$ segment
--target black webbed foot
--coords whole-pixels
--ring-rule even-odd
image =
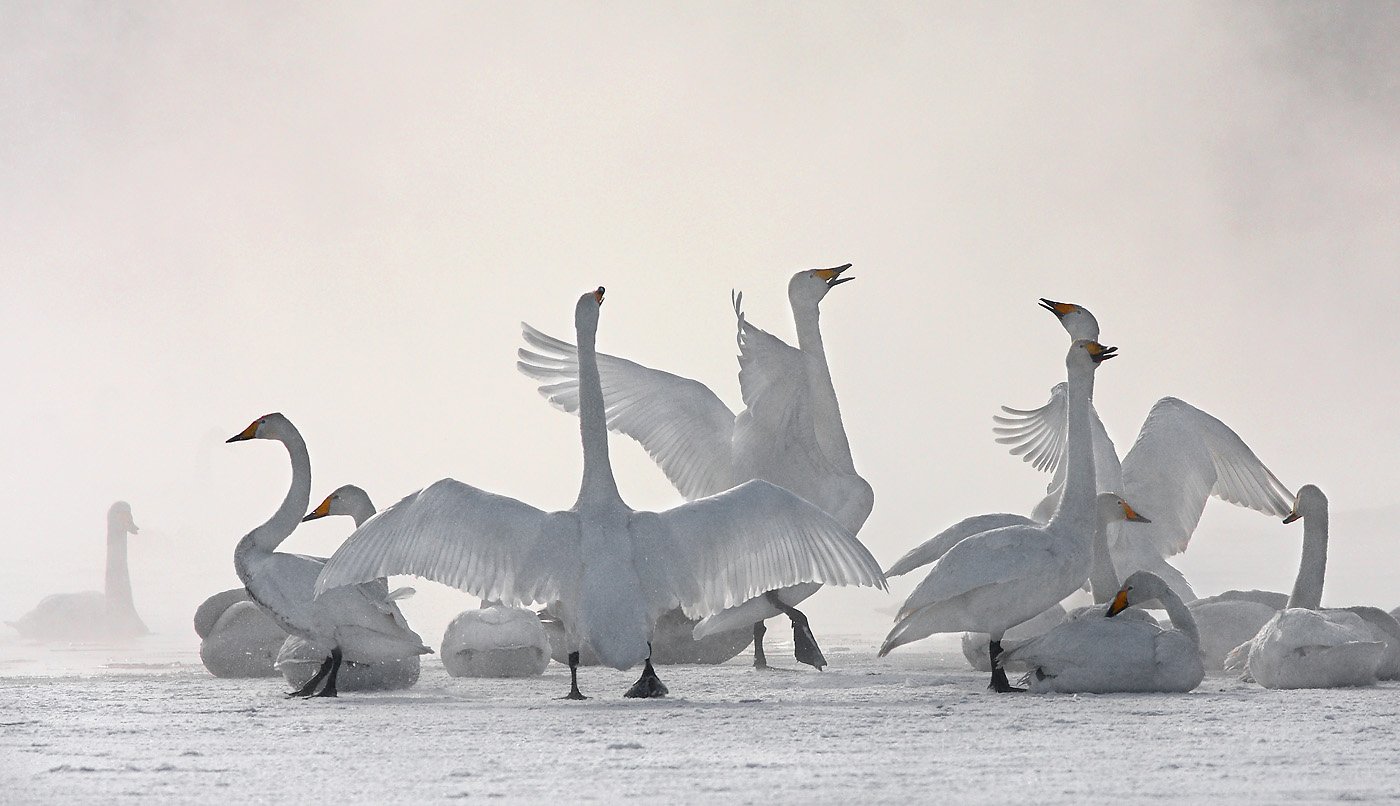
[[[668,694],[668,689],[656,674],[650,658],[648,658],[641,676],[637,682],[623,695],[627,698],[652,698],[663,697]]]

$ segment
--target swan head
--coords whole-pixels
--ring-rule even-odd
[[[110,506],[107,516],[109,526],[116,528],[127,534],[139,534],[139,529],[134,522],[129,503],[122,501],[117,501]]]
[[[272,413],[263,416],[254,421],[242,431],[226,440],[226,443],[255,439],[278,439],[295,430],[288,419],[280,413]]]
[[[1095,368],[1101,363],[1117,356],[1117,347],[1105,346],[1094,340],[1081,339],[1073,342],[1067,355],[1066,364],[1068,368],[1085,367]]]
[[[1098,494],[1097,502],[1101,520],[1105,523],[1121,521],[1144,523],[1151,523],[1150,519],[1137,512],[1130,504],[1117,494],[1108,492]]]
[[[1105,614],[1108,617],[1113,617],[1128,607],[1153,601],[1170,593],[1170,587],[1159,577],[1151,572],[1139,570],[1128,577],[1111,602]]]
[[[1322,514],[1327,512],[1328,501],[1324,493],[1316,485],[1308,484],[1300,488],[1291,511],[1282,522],[1286,524],[1316,514]]]
[[[331,493],[314,509],[303,518],[303,522],[314,520],[329,516],[342,515],[353,516],[356,512],[365,511],[366,506],[372,508],[369,497],[363,489],[353,485],[344,485]]]
[[[1044,298],[1040,298],[1040,306],[1056,315],[1064,329],[1068,332],[1073,340],[1085,339],[1090,340],[1095,340],[1099,337],[1100,329],[1095,317],[1084,307],[1073,303],[1058,302]]]
[[[788,294],[790,302],[793,306],[805,305],[815,305],[823,299],[830,289],[842,283],[855,279],[854,277],[841,277],[842,273],[850,269],[852,264],[825,269],[814,269],[797,272],[789,281]]]
[[[596,326],[599,319],[599,312],[604,299],[605,289],[602,285],[594,290],[581,295],[577,303],[575,313],[576,325],[580,327],[586,324]]]

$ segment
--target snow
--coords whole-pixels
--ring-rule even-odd
[[[655,701],[626,701],[620,695],[638,674],[591,667],[580,671],[586,703],[557,700],[568,689],[568,669],[552,663],[543,677],[507,680],[450,678],[435,655],[424,659],[419,685],[397,693],[345,693],[337,700],[287,700],[279,679],[216,679],[201,667],[193,639],[154,635],[130,647],[46,647],[0,638],[0,774],[6,803],[136,803],[346,801],[444,802],[459,799],[614,801],[623,797],[652,801],[825,802],[1016,802],[1380,800],[1400,799],[1400,765],[1394,764],[1400,683],[1354,690],[1272,691],[1217,675],[1188,695],[994,695],[985,691],[985,675],[968,669],[953,638],[924,641],[877,660],[874,637],[823,637],[830,669],[754,672],[747,652],[722,665],[659,667],[673,696]],[[790,659],[790,648],[770,633],[769,660]]]

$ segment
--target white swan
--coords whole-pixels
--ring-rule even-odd
[[[342,665],[336,680],[336,689],[340,691],[379,691],[403,689],[413,686],[419,679],[421,668],[419,655],[369,662],[347,662]],[[296,689],[303,687],[314,677],[324,663],[325,655],[313,643],[298,635],[290,635],[281,645],[276,657],[275,665],[289,685]],[[357,485],[344,485],[331,493],[313,510],[301,519],[305,522],[331,516],[349,516],[357,527],[375,514],[376,510],[368,494]],[[414,595],[414,589],[406,587],[389,592],[386,579],[378,579],[369,584],[374,598],[385,602],[389,614],[400,627],[408,629],[407,621],[397,603]],[[313,558],[324,564],[325,558]]]
[[[1097,490],[1117,492],[1152,515],[1151,525],[1119,524],[1109,531],[1113,563],[1121,574],[1148,569],[1164,579],[1185,602],[1197,599],[1188,582],[1164,558],[1185,551],[1210,495],[1278,518],[1286,515],[1293,495],[1230,428],[1216,418],[1176,398],[1166,397],[1154,404],[1121,466],[1114,446],[1095,411],[1092,415]],[[1004,416],[996,416],[998,442],[1011,445],[1011,452],[1039,469],[1056,473],[1047,495],[1032,514],[1041,521],[1053,510],[1064,483],[1065,404],[1063,386],[1056,385],[1047,404],[1031,411],[1003,407]],[[1072,339],[1097,339],[1098,323],[1083,306],[1042,299],[1040,304],[1058,317]]]
[[[644,672],[627,696],[660,696],[666,693],[650,661],[648,644],[658,615],[680,606],[692,617],[715,612],[769,590],[807,582],[885,586],[875,559],[846,529],[809,503],[768,482],[757,481],[659,513],[633,511],[621,499],[611,470],[595,341],[604,289],[581,295],[575,309],[579,362],[578,395],[584,466],[579,498],[570,510],[552,513],[446,478],[386,509],[355,532],[329,561],[317,585],[325,588],[394,573],[412,573],[451,585],[483,598],[513,604],[548,602],[565,624],[570,649],[571,699],[582,699],[577,684],[578,651],[587,643],[604,664],[621,670],[645,662]]]
[[[439,651],[449,675],[456,677],[514,678],[542,675],[550,660],[550,642],[538,615],[530,609],[491,604],[481,608],[462,612],[446,628]]]
[[[1066,357],[1068,380],[1068,466],[1065,493],[1055,513],[1044,526],[1020,525],[1005,527],[966,538],[946,551],[905,601],[879,653],[882,657],[896,647],[938,632],[969,631],[988,633],[992,689],[999,692],[1014,691],[997,661],[1006,631],[1058,603],[1081,586],[1090,573],[1095,516],[1094,471],[1090,440],[1089,386],[1098,364],[1115,355],[1114,349],[1086,339],[1073,342]]]
[[[660,615],[653,629],[652,646],[652,660],[655,665],[713,665],[726,662],[745,650],[752,642],[752,632],[747,628],[718,633],[700,638],[693,636],[697,620],[688,618],[681,609],[673,609]],[[564,624],[547,609],[539,611],[538,617],[550,642],[550,656],[559,663],[567,664],[569,651]],[[579,666],[599,665],[598,657],[585,645],[579,654]]]
[[[18,620],[7,623],[27,639],[51,641],[86,641],[127,639],[149,634],[148,630],[134,608],[127,558],[127,535],[140,532],[133,520],[129,504],[123,500],[110,505],[107,515],[107,544],[105,586],[104,592],[91,591],[47,596],[33,609]]]
[[[314,585],[325,561],[317,558],[274,551],[293,532],[308,508],[311,482],[309,457],[304,440],[293,424],[279,412],[260,417],[227,442],[261,439],[280,441],[288,451],[292,467],[292,481],[285,499],[271,518],[239,541],[234,553],[235,570],[250,595],[287,633],[307,640],[324,659],[318,672],[291,696],[337,696],[337,677],[343,660],[364,664],[392,660],[430,652],[417,634],[407,627],[391,602],[384,581],[337,588],[320,593]]]
[[[1079,618],[1091,613],[1102,616],[1119,590],[1119,581],[1108,552],[1108,530],[1110,525],[1126,521],[1151,522],[1117,494],[1105,492],[1096,496],[1096,516],[1093,546],[1093,556],[1089,576],[1090,589],[1096,605],[1077,608],[1068,612],[1058,603],[1029,620],[1008,630],[1002,641],[1003,650],[1007,651],[1047,632],[1065,621]],[[989,659],[990,636],[986,633],[968,632],[963,635],[961,643],[963,654],[973,668],[985,672],[992,671]],[[1129,618],[1145,618],[1156,623],[1145,611],[1137,609],[1130,612]],[[1021,671],[1003,657],[1002,667],[1008,671]]]
[[[737,416],[704,384],[606,354],[597,356],[608,428],[638,440],[687,501],[715,494],[754,478],[771,482],[819,506],[855,536],[873,508],[873,489],[855,470],[825,353],[819,322],[821,302],[830,289],[855,278],[841,276],[851,265],[797,272],[788,282],[788,295],[797,332],[797,349],[751,324],[741,312],[742,293],[732,297],[738,329],[740,391],[746,409]],[[703,621],[693,633],[698,640],[736,629],[753,630],[756,668],[768,667],[763,649],[764,620],[785,613],[792,622],[796,659],[819,669],[827,664],[804,616],[795,606],[820,588],[815,583],[767,593]],[[519,371],[543,384],[538,389],[554,406],[568,412],[579,412],[577,353],[575,347],[522,323],[524,338],[531,348],[519,351]]]
[[[1268,688],[1322,688],[1370,685],[1380,677],[1400,677],[1400,627],[1390,615],[1374,607],[1321,608],[1328,542],[1328,501],[1320,489],[1311,484],[1302,486],[1286,523],[1303,518],[1304,532],[1299,571],[1286,609],[1277,612],[1251,640],[1231,651],[1225,662],[1226,670],[1239,671]]]
[[[1150,572],[1138,571],[1129,576],[1104,615],[1090,614],[1064,624],[1005,653],[1004,663],[1020,662],[1030,667],[1029,685],[1032,692],[1188,692],[1200,685],[1205,673],[1199,653],[1198,636],[1191,612],[1163,580]],[[1155,600],[1162,605],[1171,619],[1172,630],[1139,620],[1113,618],[1128,606]]]
[[[275,664],[278,654],[288,637],[287,633],[262,609],[249,599],[246,589],[240,587],[217,593],[205,600],[196,611],[194,621],[196,633],[201,637],[200,655],[203,665],[214,676],[224,678],[242,678],[276,676]]]
[[[1215,672],[1223,670],[1226,656],[1236,647],[1250,640],[1282,609],[1287,606],[1287,594],[1268,591],[1227,591],[1221,594],[1202,598],[1188,603],[1197,624],[1203,662],[1208,670]]]

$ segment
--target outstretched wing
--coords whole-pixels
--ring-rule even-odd
[[[903,620],[924,607],[946,601],[987,585],[1014,584],[1021,579],[1038,575],[1055,562],[1049,542],[1040,527],[1009,526],[966,538],[946,552],[910,594],[900,609],[896,620]]]
[[[1155,551],[1161,557],[1185,551],[1209,496],[1280,518],[1288,515],[1294,496],[1233,430],[1216,418],[1176,398],[1165,397],[1153,406],[1123,464],[1123,494],[1132,506],[1151,518],[1151,524],[1127,523],[1119,530],[1120,541]]]
[[[757,440],[766,454],[786,457],[816,465],[821,473],[831,461],[824,455],[818,440],[808,399],[809,389],[806,358],[802,352],[747,321],[742,311],[742,293],[732,296],[737,321],[737,331],[740,391],[747,410],[740,417],[739,438]]]
[[[885,580],[874,557],[851,533],[818,508],[786,490],[761,480],[753,480],[720,494],[690,502],[661,513],[634,512],[631,523],[638,572],[650,603],[657,608],[681,606],[692,619],[706,616],[775,589],[807,582],[886,588]]]
[[[638,440],[684,498],[691,499],[720,492],[731,484],[731,445],[735,418],[733,412],[704,384],[607,354],[597,355],[608,428]],[[540,383],[539,391],[553,406],[576,415],[579,409],[577,347],[522,323],[522,334],[529,347],[518,350],[517,370]]]
[[[1063,489],[1066,471],[1067,421],[1066,384],[1062,382],[1052,387],[1050,399],[1040,408],[1025,410],[1002,406],[1003,415],[994,415],[996,442],[1010,446],[1010,452],[1039,470],[1052,473],[1054,478],[1046,490],[1056,503]],[[1120,484],[1120,469],[1116,449],[1095,409],[1091,408],[1091,418],[1097,491],[1117,491]],[[1053,513],[1054,505],[1049,505],[1044,508]]]
[[[1025,516],[1005,513],[971,516],[952,525],[908,552],[891,566],[885,573],[886,577],[898,576],[938,560],[956,544],[973,535],[1010,525],[1035,525],[1035,521]]]
[[[509,497],[493,494],[452,479],[443,479],[395,503],[360,526],[331,557],[316,582],[317,595],[330,588],[394,574],[414,574],[458,588],[486,599],[523,604],[559,600],[562,587],[580,571],[578,517],[570,512],[547,513]]]

